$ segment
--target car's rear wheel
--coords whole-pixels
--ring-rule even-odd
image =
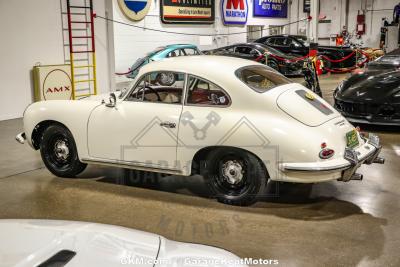
[[[202,172],[207,184],[219,202],[232,205],[249,205],[255,202],[259,194],[264,190],[267,180],[267,173],[263,165],[254,155],[243,150],[231,148],[222,148],[211,151],[207,156],[205,163],[205,167]]]
[[[74,177],[83,171],[87,165],[79,161],[76,145],[73,137],[70,131],[62,125],[54,124],[46,128],[43,134],[40,146],[41,155],[44,163],[50,172],[59,177]]]

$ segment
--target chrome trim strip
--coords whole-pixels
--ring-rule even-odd
[[[340,171],[345,170],[351,167],[351,165],[350,163],[346,163],[346,164],[339,165],[326,167],[304,167],[298,166],[300,167],[284,166],[283,169],[285,171],[299,171],[303,172],[314,171],[322,171],[326,172],[333,171]]]
[[[159,173],[172,174],[179,175],[183,175],[182,171],[180,170],[162,169],[164,168],[150,167],[143,165],[145,164],[138,163],[134,163],[125,161],[96,159],[91,159],[83,158],[80,160],[84,163],[91,164],[108,166],[125,168],[143,171],[155,172]]]

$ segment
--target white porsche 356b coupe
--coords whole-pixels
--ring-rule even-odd
[[[22,143],[26,140],[35,149],[40,149],[44,163],[53,174],[63,177],[74,177],[85,169],[86,164],[99,164],[186,176],[202,174],[218,200],[227,204],[246,205],[252,203],[261,194],[268,179],[286,182],[313,183],[333,180],[346,181],[362,179],[362,175],[355,173],[361,164],[384,163],[383,159],[378,157],[381,149],[379,138],[371,133],[368,138],[360,133],[325,101],[301,85],[292,82],[280,74],[261,64],[237,58],[209,56],[192,56],[166,59],[143,66],[130,89],[120,94],[113,94],[105,101],[99,96],[77,101],[48,101],[31,104],[24,113],[24,132],[16,137]]]

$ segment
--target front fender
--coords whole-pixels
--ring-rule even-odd
[[[73,136],[78,150],[79,157],[86,157],[88,153],[87,142],[87,125],[89,116],[92,110],[102,102],[98,101],[83,101],[61,100],[52,100],[50,101],[42,101],[31,104],[26,110],[23,117],[24,131],[25,132],[28,144],[33,148],[32,140],[32,136],[35,129],[37,127],[42,123],[51,123],[55,122],[60,123],[69,129]]]

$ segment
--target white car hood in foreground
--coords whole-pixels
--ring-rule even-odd
[[[183,243],[168,240],[160,236],[153,234],[117,226],[81,222],[44,220],[0,220],[0,266],[10,266],[27,267],[37,266],[48,260],[60,251],[65,250],[77,253],[64,266],[69,267],[89,267],[93,266],[100,267],[105,266],[109,267],[117,266],[246,266],[239,264],[239,258],[231,253],[221,249],[202,245]]]

